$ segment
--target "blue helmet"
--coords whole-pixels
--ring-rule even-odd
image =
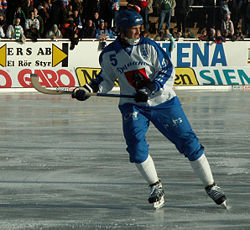
[[[123,10],[117,15],[116,20],[116,26],[118,30],[119,31],[126,32],[128,28],[139,25],[141,25],[143,24],[143,20],[140,14],[138,13],[134,10]]]

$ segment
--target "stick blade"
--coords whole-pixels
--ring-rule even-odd
[[[34,88],[39,92],[44,93],[42,94],[59,95],[66,94],[70,95],[73,93],[73,89],[75,88],[64,87],[66,88],[47,88],[43,86],[39,83],[37,74],[31,74],[30,76],[31,82]],[[133,95],[123,95],[115,94],[97,93],[90,93],[86,92],[86,96],[92,96],[107,97],[132,98],[136,97]],[[78,88],[82,89],[82,87],[80,87]]]
[[[38,80],[38,78],[37,74],[31,74],[30,77],[31,78],[31,82],[34,88],[39,92],[46,94],[55,95],[70,94],[73,92],[69,91],[56,89],[49,89],[43,86],[41,86]]]

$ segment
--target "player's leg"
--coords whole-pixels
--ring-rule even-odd
[[[161,207],[164,203],[164,193],[162,185],[158,177],[154,163],[153,159],[148,153],[148,145],[146,141],[146,135],[149,125],[149,120],[142,114],[140,110],[135,107],[136,106],[129,104],[124,105],[119,107],[121,111],[123,120],[123,131],[127,146],[127,150],[129,154],[130,158],[130,162],[135,163],[136,166],[140,173],[147,182],[151,189],[150,194],[148,201],[153,204],[154,207],[157,208]]]
[[[192,167],[194,172],[200,179],[202,181],[205,188],[205,190],[210,198],[213,199],[216,204],[226,207],[226,197],[224,193],[219,186],[215,184],[211,169],[208,161],[204,153],[199,158],[193,161],[190,161],[190,163]]]
[[[153,160],[149,154],[148,157],[144,162],[140,163],[136,163],[136,166],[141,174],[148,183],[148,184],[150,188],[150,194],[148,199],[149,203],[152,203],[154,208],[158,209],[164,205],[164,190],[161,182],[157,175],[157,174]]]
[[[176,148],[188,158],[190,162],[194,172],[202,181],[209,196],[218,204],[222,204],[226,199],[224,194],[219,187],[215,184],[213,176],[211,170],[210,166],[204,153],[204,148],[199,142],[199,141],[183,111],[181,106],[175,106],[177,107],[167,108],[163,110],[155,110],[152,121],[157,128],[171,141],[175,144]]]

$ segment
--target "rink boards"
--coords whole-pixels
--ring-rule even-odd
[[[100,51],[100,42],[97,40],[81,40],[73,50],[70,50],[70,43],[67,39],[63,39],[54,41],[42,39],[37,42],[27,41],[24,45],[14,41],[6,40],[1,40],[2,44],[0,48],[0,88],[5,88],[9,89],[16,88],[31,88],[30,77],[30,73],[35,73],[39,76],[41,84],[47,87],[73,87],[79,85],[83,85],[88,82],[98,74],[100,70],[99,59]],[[211,42],[195,41],[183,41],[176,42],[176,47],[172,53],[168,52],[169,42],[165,41],[158,42],[161,47],[168,53],[176,69],[175,86],[246,86],[250,85],[250,41],[236,41],[234,42],[228,41],[222,44],[216,44]],[[106,41],[107,45],[113,41]],[[143,55],[148,55],[143,50]]]

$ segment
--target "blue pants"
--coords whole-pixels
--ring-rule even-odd
[[[146,139],[146,134],[148,130],[151,121],[157,129],[168,139],[173,143],[174,143],[179,152],[183,154],[191,161],[197,160],[203,153],[204,148],[199,142],[199,141],[191,127],[182,109],[181,105],[170,106],[162,104],[161,107],[143,107],[132,104],[126,104],[118,106],[122,114],[123,124],[123,131],[127,146],[127,150],[130,156],[130,162],[141,163],[147,159],[148,155],[148,145]]]
[[[149,23],[148,19],[149,21],[148,11],[147,7],[145,8],[141,8],[141,9],[140,13],[143,19],[144,24],[144,28],[145,30],[149,30]]]
[[[170,27],[171,17],[172,11],[170,10],[161,10],[160,16],[159,17],[159,21],[158,32],[160,33],[162,29],[164,21],[166,22],[166,26],[165,29],[169,29]]]

